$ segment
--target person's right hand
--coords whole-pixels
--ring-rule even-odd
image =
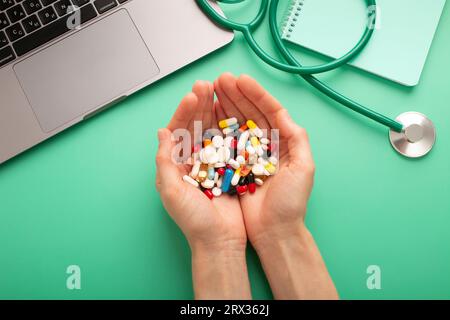
[[[254,120],[260,128],[268,130],[270,140],[270,129],[279,129],[279,169],[276,175],[269,177],[262,187],[258,187],[255,194],[247,195],[240,198],[241,206],[243,210],[247,233],[250,240],[255,248],[263,247],[270,241],[287,238],[304,228],[304,220],[306,213],[307,204],[313,185],[314,172],[315,168],[306,131],[295,123],[290,117],[286,109],[254,80],[247,76],[241,76],[238,80],[232,74],[226,73],[215,82],[215,89],[220,103],[216,110],[228,117],[235,116],[242,122],[249,119]]]
[[[290,117],[286,109],[254,80],[247,76],[242,76],[237,79],[231,74],[223,74],[215,84],[215,90],[219,100],[216,106],[217,118],[236,116],[240,122],[251,119],[255,121],[261,129],[279,129],[279,169],[276,175],[269,177],[262,186],[257,188],[256,193],[242,196],[240,200],[248,237],[258,254],[276,299],[338,299],[336,290],[318,249],[304,222],[309,197],[312,190],[315,168],[306,131],[295,123]]]

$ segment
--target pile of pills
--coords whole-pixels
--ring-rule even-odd
[[[219,121],[219,126],[224,135],[212,135],[207,132],[203,135],[203,141],[193,146],[191,162],[192,166],[190,174],[183,177],[184,181],[202,190],[207,197],[211,199],[218,197],[225,193],[231,195],[243,195],[247,193],[255,193],[257,185],[262,186],[267,177],[275,174],[277,170],[278,159],[272,153],[274,147],[269,139],[265,137],[263,132],[254,121],[250,120],[240,126],[236,117]]]

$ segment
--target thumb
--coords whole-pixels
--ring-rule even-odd
[[[164,189],[168,188],[175,183],[180,183],[180,179],[177,165],[172,161],[172,148],[173,150],[172,134],[170,130],[164,128],[158,130],[158,135],[159,145],[156,157],[157,175],[157,182],[156,180],[157,187],[160,192]]]
[[[283,108],[277,112],[276,120],[277,126],[279,129],[281,140],[285,140],[287,143],[288,151],[290,160],[294,163],[297,164],[309,166],[309,165],[314,166],[311,149],[308,136],[306,130],[298,125],[291,117],[286,109]]]

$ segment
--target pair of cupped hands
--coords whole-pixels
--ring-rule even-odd
[[[303,229],[307,203],[313,186],[314,164],[306,131],[293,121],[284,107],[251,77],[243,75],[238,78],[229,73],[224,73],[213,83],[198,80],[194,85],[191,92],[184,97],[167,127],[158,131],[159,147],[156,158],[157,168],[156,186],[161,195],[165,208],[184,233],[193,251],[199,248],[216,251],[236,252],[245,250],[248,238],[257,251],[264,248],[269,242],[282,240]],[[277,174],[268,178],[262,186],[257,188],[256,193],[240,197],[226,195],[210,200],[198,189],[182,181],[183,176],[189,174],[189,166],[174,163],[171,156],[175,143],[172,138],[172,132],[180,128],[189,130],[192,137],[195,121],[203,121],[203,128],[217,128],[218,120],[236,117],[241,124],[250,119],[255,121],[262,130],[279,129],[279,166]]]

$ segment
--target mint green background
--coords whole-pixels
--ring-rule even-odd
[[[288,108],[294,119],[308,130],[317,166],[316,185],[309,205],[308,222],[342,297],[346,299],[429,298],[450,298],[450,88],[449,84],[450,64],[450,13],[447,5],[419,87],[406,88],[349,67],[319,77],[335,88],[389,116],[395,116],[405,111],[417,110],[429,115],[437,127],[438,139],[435,149],[423,160],[408,160],[396,154],[389,145],[386,129],[346,110],[314,91],[297,77],[276,72],[265,66],[250,53],[241,36],[233,44],[143,90],[119,105],[71,129],[0,166],[0,298],[78,299],[108,298],[153,299],[192,298],[190,252],[183,235],[164,211],[154,185],[155,173],[156,129],[167,124],[179,101],[197,79],[213,80],[222,72],[247,73],[255,77]],[[255,298],[271,298],[271,294],[255,253],[249,248],[249,271]],[[66,290],[66,267],[73,263],[82,268],[82,291]],[[366,267],[373,264],[382,268],[382,291],[369,291],[366,286]],[[264,47],[271,48],[266,25],[256,34]],[[302,61],[311,63],[320,61],[316,56],[303,52]],[[232,10],[230,15],[239,19],[246,17],[241,10]]]

